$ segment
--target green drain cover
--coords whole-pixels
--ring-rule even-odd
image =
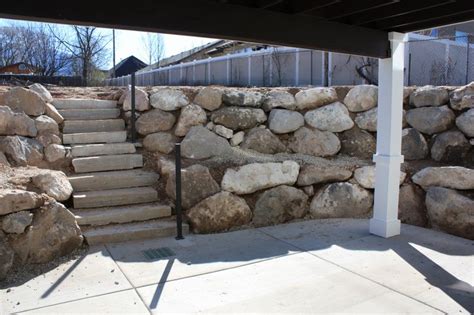
[[[171,249],[166,247],[161,247],[163,248],[155,248],[149,249],[142,251],[142,252],[144,256],[147,260],[157,260],[168,257],[175,256],[175,254]]]

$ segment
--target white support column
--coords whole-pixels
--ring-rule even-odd
[[[370,222],[370,233],[387,238],[400,234],[400,222],[398,218],[398,208],[399,188],[400,166],[404,159],[401,153],[403,96],[404,70],[404,34],[391,32],[389,36],[391,47],[391,58],[379,59],[377,127],[377,153],[373,156],[376,163],[376,176],[374,206],[374,214]]]

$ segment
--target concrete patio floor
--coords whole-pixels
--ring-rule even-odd
[[[157,314],[170,313],[418,313],[472,313],[474,309],[474,242],[431,230],[406,225],[402,226],[402,235],[387,239],[368,234],[368,220],[338,220],[302,221],[278,226],[209,235],[188,235],[185,240],[177,241],[172,238],[115,244],[90,248],[88,254],[15,287],[0,292],[0,314],[19,313],[94,313],[98,314],[113,313]],[[142,251],[146,249],[168,247],[176,255],[148,261]]]

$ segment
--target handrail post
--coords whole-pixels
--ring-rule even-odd
[[[181,154],[180,143],[175,143],[175,173],[176,193],[176,197],[175,204],[176,215],[177,233],[176,240],[180,240],[184,239],[182,231],[182,221],[181,188]]]
[[[135,73],[134,71],[131,75],[131,142],[134,143],[136,142],[136,137],[135,118]]]

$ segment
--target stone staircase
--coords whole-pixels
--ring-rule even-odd
[[[88,99],[56,99],[52,103],[64,118],[63,133],[63,145],[70,145],[73,158],[72,163],[75,173],[69,179],[74,189],[73,198],[74,207],[73,211],[86,239],[90,245],[96,244],[175,235],[176,231],[175,221],[171,219],[171,207],[159,203],[158,193],[152,186],[159,178],[158,174],[143,170],[143,156],[137,153],[135,145],[127,142],[127,133],[124,120],[120,118],[120,111],[115,101]],[[183,229],[187,232],[188,226],[183,224]]]

